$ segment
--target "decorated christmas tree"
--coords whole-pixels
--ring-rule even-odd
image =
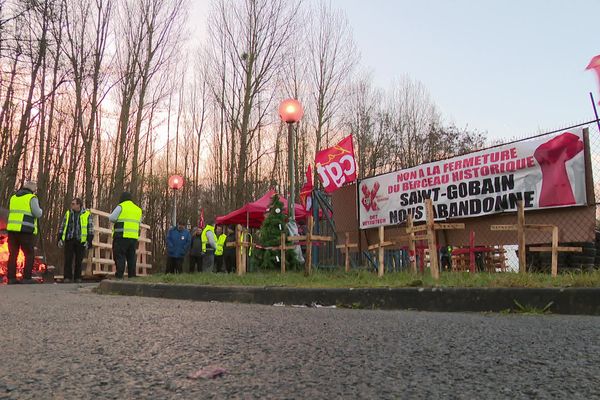
[[[280,200],[278,194],[274,194],[271,200],[266,217],[261,226],[260,231],[260,242],[263,247],[275,247],[280,246],[280,234],[286,230],[286,216],[283,212],[283,204]],[[280,250],[272,250],[262,249],[256,253],[257,265],[258,269],[280,269]],[[286,251],[286,267],[292,269],[297,267],[298,263],[292,250]]]

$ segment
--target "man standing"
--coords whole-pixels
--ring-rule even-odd
[[[116,266],[116,278],[121,280],[124,276],[125,264],[127,264],[128,273],[128,277],[132,278],[136,276],[136,254],[137,244],[140,234],[140,227],[142,216],[142,210],[132,200],[132,195],[128,192],[123,192],[119,199],[119,203],[112,212],[109,217],[109,221],[113,223],[113,256]]]
[[[38,199],[34,192],[38,191],[36,182],[28,181],[10,199],[7,225],[9,256],[7,268],[8,278],[8,284],[14,284],[19,283],[16,278],[17,260],[20,248],[23,252],[25,259],[23,279],[23,283],[33,283],[32,277],[32,273],[35,254],[35,241],[38,231],[38,220],[42,215],[42,210],[39,205]]]
[[[236,251],[235,247],[229,247],[225,246],[224,251],[224,260],[226,271],[229,273],[236,272]],[[226,243],[236,243],[236,235],[235,230],[233,226],[227,226]]]
[[[214,255],[216,270],[216,272],[226,272],[224,265],[224,258],[223,256],[224,252],[224,248],[226,244],[227,234],[223,233],[223,229],[220,225],[216,227],[216,232],[215,234],[217,239],[216,242],[216,247]]]
[[[202,268],[203,272],[213,272],[214,262],[214,253],[216,249],[215,229],[213,225],[207,224],[202,232],[201,238],[202,240]]]
[[[452,246],[448,245],[441,248],[441,255],[440,259],[441,269],[444,270],[452,270],[452,250],[453,250]]]
[[[59,231],[58,247],[64,247],[64,283],[70,283],[73,279],[77,283],[81,282],[81,270],[83,257],[87,249],[91,248],[94,234],[93,220],[90,212],[84,208],[81,198],[76,198],[72,200],[70,209],[66,211],[65,216],[60,226]],[[73,275],[73,258],[75,262]]]
[[[190,251],[189,254],[189,272],[194,273],[195,271],[202,272],[202,229],[198,227],[199,228],[195,228],[194,233],[191,239]]]
[[[183,260],[190,246],[191,239],[189,231],[185,229],[185,225],[180,221],[177,226],[170,228],[167,234],[167,249],[168,255],[167,268],[166,273],[183,273]]]

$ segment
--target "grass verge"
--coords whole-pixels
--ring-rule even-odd
[[[600,287],[600,271],[581,273],[564,273],[553,279],[549,274],[485,273],[442,273],[438,283],[429,276],[415,275],[403,272],[389,273],[380,279],[376,274],[365,271],[353,271],[349,273],[335,271],[316,271],[309,277],[304,277],[301,272],[290,272],[283,275],[277,272],[255,272],[244,275],[205,273],[172,275],[168,274],[159,274],[136,278],[139,282],[228,286],[271,286],[294,287],[329,288],[393,287],[489,287],[493,288],[508,287],[541,288],[564,287]]]

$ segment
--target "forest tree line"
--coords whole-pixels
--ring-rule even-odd
[[[385,90],[376,86],[371,75],[360,68],[360,57],[347,16],[327,2],[286,0],[214,0],[205,18],[206,30],[202,35],[193,35],[190,0],[0,0],[0,204],[6,207],[11,194],[27,179],[37,180],[40,203],[45,212],[42,233],[46,241],[54,242],[63,213],[73,197],[80,196],[87,207],[111,211],[122,191],[129,190],[144,210],[144,222],[152,226],[153,254],[163,255],[165,233],[169,226],[173,193],[167,188],[167,176],[178,173],[187,181],[178,199],[178,214],[184,221],[196,226],[200,208],[204,208],[207,221],[256,198],[272,187],[287,195],[287,133],[277,114],[278,103],[286,97],[298,98],[305,108],[305,115],[296,128],[296,189],[303,185],[305,167],[314,160],[315,151],[332,145],[352,132],[360,178],[482,148],[486,137],[482,133],[447,124],[424,85],[413,79],[402,75]]]

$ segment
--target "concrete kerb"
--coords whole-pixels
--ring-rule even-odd
[[[387,309],[450,312],[498,312],[510,310],[546,310],[551,313],[564,314],[600,315],[600,288],[403,288],[313,288],[233,286],[229,287],[190,285],[183,285],[104,280],[100,284],[96,291],[102,294],[116,294],[186,300],[227,302],[271,305],[279,303],[286,305],[305,305],[318,304],[324,306],[332,306],[369,309]]]

